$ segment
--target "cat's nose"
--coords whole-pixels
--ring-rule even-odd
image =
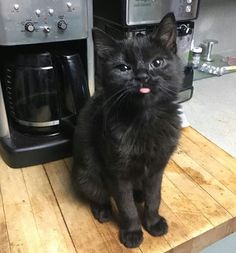
[[[149,79],[149,75],[145,72],[141,72],[136,75],[136,80],[137,80],[143,83],[147,83]]]

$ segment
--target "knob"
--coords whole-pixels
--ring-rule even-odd
[[[48,11],[48,13],[52,16],[54,12],[54,11],[55,10],[50,8]]]
[[[14,8],[15,10],[19,10],[19,6],[20,8],[19,4],[14,4]]]
[[[67,24],[64,20],[60,20],[57,25],[60,30],[66,30],[67,28]]]
[[[51,30],[49,26],[44,26],[44,29],[43,29],[45,33],[50,33],[50,29]]]
[[[41,12],[41,10],[40,9],[36,9],[35,12],[37,16],[40,16]]]
[[[70,2],[68,2],[66,3],[68,8],[71,9],[72,5],[72,3]]]
[[[35,29],[34,24],[31,22],[27,22],[25,25],[25,30],[29,32],[33,32]]]

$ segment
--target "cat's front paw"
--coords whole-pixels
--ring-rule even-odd
[[[167,233],[168,231],[168,225],[165,219],[165,218],[160,216],[160,218],[156,223],[147,225],[147,224],[144,225],[145,229],[153,236],[161,236]]]
[[[101,223],[107,222],[111,220],[112,216],[112,209],[110,204],[105,204],[103,205],[95,203],[91,203],[91,210],[95,218]]]
[[[143,239],[143,233],[141,229],[139,230],[134,231],[120,230],[120,239],[121,243],[122,243],[128,248],[135,248],[139,246],[142,243]]]

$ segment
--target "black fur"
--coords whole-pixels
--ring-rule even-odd
[[[171,155],[175,149],[180,135],[180,123],[177,113],[178,106],[175,102],[182,81],[183,71],[179,59],[176,55],[176,26],[173,14],[168,14],[157,28],[151,35],[118,42],[98,29],[93,31],[97,60],[97,75],[96,92],[80,113],[74,139],[74,164],[72,174],[73,185],[76,191],[84,194],[91,202],[92,213],[101,222],[109,220],[111,216],[110,196],[114,198],[118,208],[120,217],[120,240],[126,247],[137,247],[142,241],[143,237],[141,227],[141,223],[134,200],[140,202],[144,201],[144,207],[142,224],[147,231],[154,236],[158,236],[167,232],[168,227],[164,218],[159,216],[158,212],[161,196],[161,182],[164,169]],[[144,94],[139,91],[142,87],[151,89],[149,93]]]

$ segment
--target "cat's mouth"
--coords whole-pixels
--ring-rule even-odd
[[[149,87],[151,86],[148,84],[137,83],[135,84],[130,85],[130,90],[132,94],[139,95],[141,97],[145,97],[145,95],[150,94],[153,92],[153,87]]]
[[[151,89],[147,87],[143,87],[139,88],[139,93],[143,94],[147,94],[151,92]]]

